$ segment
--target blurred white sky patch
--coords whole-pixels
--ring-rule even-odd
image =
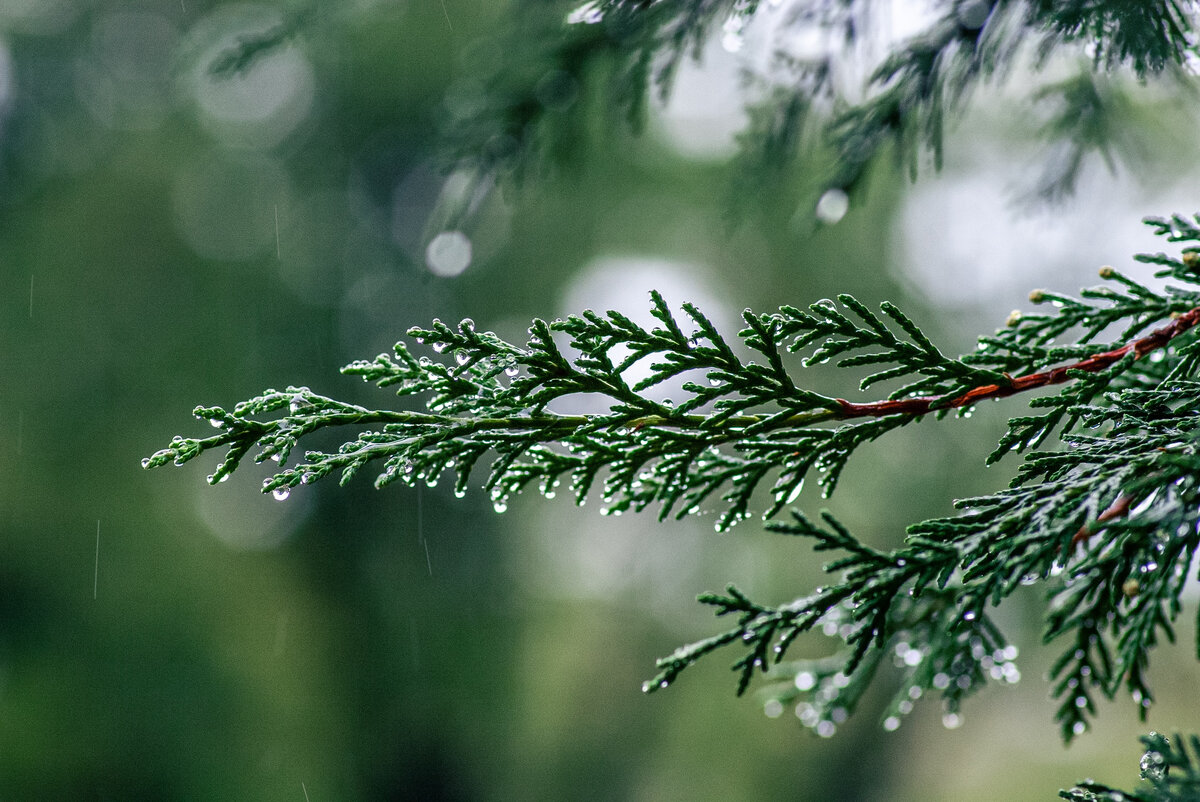
[[[686,56],[681,64],[671,94],[665,107],[657,106],[652,119],[652,130],[658,138],[684,157],[700,161],[725,161],[737,153],[735,136],[746,126],[745,99],[739,76],[744,60],[722,48],[720,41],[714,39],[707,44],[700,62]]]
[[[895,265],[900,274],[921,295],[942,306],[988,310],[999,321],[1012,308],[1030,308],[1026,297],[1033,288],[1044,288],[1075,294],[1083,286],[1099,285],[1098,268],[1110,264],[1139,281],[1155,286],[1152,267],[1132,262],[1135,253],[1168,250],[1172,247],[1140,221],[1147,216],[1164,216],[1176,212],[1190,214],[1200,209],[1200,200],[1183,180],[1173,186],[1144,187],[1125,170],[1113,176],[1098,162],[1086,171],[1074,196],[1057,206],[1030,204],[1015,200],[1011,152],[1006,156],[1003,140],[973,143],[970,167],[949,168],[942,176],[925,175],[907,192],[896,233]]]
[[[243,147],[268,148],[278,144],[309,117],[314,101],[315,79],[312,65],[300,48],[289,42],[269,49],[258,55],[242,70],[226,75],[214,75],[210,69],[214,61],[245,39],[263,35],[284,23],[279,10],[262,5],[238,4],[219,8],[190,28],[188,49],[191,65],[185,79],[199,111],[200,123],[225,144]]]
[[[656,106],[651,128],[659,138],[683,156],[700,161],[725,161],[737,153],[736,137],[746,126],[744,75],[769,76],[776,53],[782,51],[803,59],[821,58],[840,46],[840,40],[815,24],[797,21],[797,14],[811,5],[788,0],[774,0],[764,3],[745,26],[734,16],[711,37],[698,61],[687,54],[681,62],[666,106]],[[843,61],[837,80],[841,89],[852,99],[861,95],[862,84],[892,45],[925,31],[934,18],[932,4],[924,0],[883,0],[872,5],[869,25],[861,24],[853,61]]]

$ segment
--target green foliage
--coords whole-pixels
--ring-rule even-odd
[[[1193,734],[1186,739],[1180,735],[1175,736],[1175,743],[1154,731],[1140,739],[1146,750],[1140,761],[1140,775],[1145,784],[1141,790],[1134,792],[1118,790],[1088,779],[1069,789],[1060,791],[1059,796],[1071,802],[1193,802],[1200,799],[1200,767],[1195,761],[1200,758],[1200,739]]]
[[[1144,714],[1153,699],[1146,674],[1150,652],[1162,636],[1173,641],[1182,590],[1200,540],[1200,395],[1196,250],[1186,250],[1181,260],[1161,254],[1140,256],[1171,283],[1157,291],[1105,266],[1106,284],[1072,297],[1036,290],[1030,297],[1051,311],[1014,316],[963,358],[945,357],[910,318],[886,302],[879,315],[849,296],[767,314],[746,311],[738,343],[729,344],[697,307],[685,303],[682,319],[654,292],[650,329],[615,311],[534,322],[522,347],[476,329],[473,321],[410,330],[411,337],[443,360],[416,356],[401,342],[392,354],[350,364],[343,371],[424,403],[425,410],[370,410],[298,388],[267,392],[233,408],[199,407],[194,414],[220,430],[209,438],[177,438],[144,465],[182,464],[210,450],[227,450],[209,482],[221,482],[253,449],[255,462],[276,458],[284,465],[263,487],[278,497],[333,473],[346,482],[371,462],[379,467],[375,485],[435,483],[448,472],[462,496],[480,460],[490,460],[481,482],[499,512],[528,485],[551,497],[565,477],[578,505],[597,484],[608,514],[659,506],[659,517],[684,516],[716,503],[720,531],[751,515],[758,489],[770,479],[763,518],[771,518],[796,497],[811,473],[828,496],[855,448],[925,416],[966,415],[981,401],[1061,385],[1029,402],[1042,414],[1014,417],[989,461],[1037,447],[1059,431],[1064,449],[1030,452],[1009,489],[959,502],[960,515],[912,524],[903,547],[884,553],[858,540],[826,512],[817,523],[794,509],[791,521],[768,524],[775,533],[812,540],[816,550],[845,553],[826,566],[834,582],[777,608],[756,603],[735,588],[700,599],[737,625],[662,659],[646,691],[666,687],[697,659],[729,645],[744,651],[734,664],[740,694],[762,673],[775,704],[798,704],[801,721],[826,736],[850,713],[890,654],[901,676],[884,721],[891,730],[925,693],[939,694],[952,724],[963,700],[990,681],[1016,682],[1015,650],[992,621],[990,611],[1024,585],[1048,586],[1045,640],[1063,649],[1051,672],[1063,737],[1068,740],[1087,729],[1096,697],[1128,691]],[[805,366],[835,360],[840,368],[867,368],[860,386],[894,385],[885,400],[857,404],[805,388],[794,381],[784,359],[799,352]],[[304,460],[286,467],[293,448],[320,430],[366,427],[334,451],[307,451]],[[817,629],[843,645],[819,660],[784,662],[797,637]],[[1179,217],[1148,222],[1171,241],[1200,241],[1197,222]],[[555,411],[584,397],[607,408],[584,415]],[[654,393],[673,380],[684,395],[677,404]],[[1094,342],[1108,332],[1116,343]]]
[[[1140,81],[1180,77],[1196,58],[1195,12],[1177,2],[948,0],[932,3],[926,30],[904,41],[885,43],[878,34],[888,28],[881,5],[864,0],[801,0],[781,10],[755,0],[679,0],[675,3],[592,0],[572,7],[534,2],[519,3],[513,26],[496,34],[497,47],[521,56],[494,64],[491,73],[462,84],[466,97],[447,122],[446,134],[452,159],[484,176],[499,173],[522,175],[537,167],[565,163],[587,115],[599,108],[620,109],[636,129],[642,124],[651,90],[666,98],[683,57],[701,57],[702,46],[719,32],[727,49],[737,52],[749,30],[760,36],[770,57],[764,65],[745,65],[750,94],[748,125],[741,137],[741,169],[759,180],[805,154],[827,154],[815,191],[837,188],[853,195],[886,153],[915,177],[925,153],[940,168],[949,117],[962,109],[972,92],[988,79],[1001,80],[1019,65],[1036,70],[1075,64],[1071,78],[1054,77],[1032,92],[1033,98],[1057,96],[1060,108],[1042,132],[1052,139],[1051,157],[1033,193],[1050,200],[1071,192],[1086,156],[1098,153],[1108,165],[1137,156],[1136,136],[1126,128],[1126,106],[1116,80],[1129,73]],[[821,41],[824,49],[797,49],[798,41]],[[530,48],[530,29],[543,32]],[[855,85],[866,66],[866,84]],[[864,52],[878,58],[864,65]]]
[[[882,720],[890,730],[926,695],[941,696],[948,725],[956,725],[963,700],[990,682],[1016,682],[1016,652],[992,619],[993,608],[1028,584],[1047,588],[1045,641],[1062,651],[1050,672],[1059,725],[1066,741],[1086,731],[1099,698],[1128,692],[1144,715],[1154,699],[1146,676],[1150,651],[1173,631],[1200,537],[1200,464],[1197,456],[1200,248],[1192,244],[1180,255],[1141,256],[1167,284],[1159,290],[1105,267],[1106,284],[1073,297],[1037,290],[1029,298],[1051,311],[1017,315],[958,359],[943,354],[912,319],[889,303],[872,310],[850,295],[761,314],[746,310],[737,340],[728,340],[690,303],[678,314],[655,292],[649,328],[613,310],[533,323],[526,343],[509,343],[467,321],[408,332],[435,356],[419,356],[409,344],[343,370],[405,398],[402,409],[372,409],[338,401],[302,387],[272,390],[232,408],[198,407],[194,413],[219,430],[207,438],[177,438],[143,465],[183,464],[213,449],[226,452],[208,481],[224,481],[246,456],[282,463],[263,488],[279,497],[334,473],[344,484],[372,462],[376,485],[438,483],[447,473],[461,496],[476,477],[499,511],[528,486],[553,497],[564,480],[578,505],[595,492],[610,515],[657,506],[660,519],[715,507],[720,532],[759,511],[771,520],[797,498],[809,477],[828,495],[857,447],[925,417],[968,416],[977,404],[1035,390],[1030,414],[1013,417],[987,462],[1029,451],[1009,489],[957,502],[959,515],[911,524],[904,546],[885,552],[858,540],[829,513],[769,521],[768,529],[840,554],[826,566],[831,583],[779,607],[754,602],[735,587],[699,599],[736,625],[663,658],[645,690],[665,688],[702,656],[733,646],[739,694],[763,674],[768,705],[795,705],[802,723],[827,737],[854,711],[884,665],[894,664],[897,691]],[[888,155],[914,178],[926,159],[941,167],[948,123],[980,85],[1024,66],[1057,76],[1031,93],[1033,100],[1053,107],[1041,132],[1057,154],[1030,194],[1052,201],[1072,191],[1091,153],[1111,167],[1137,156],[1136,136],[1122,124],[1130,105],[1122,81],[1185,78],[1199,56],[1193,7],[1169,0],[939,0],[925,31],[861,62],[880,43],[870,36],[878,9],[868,0],[804,0],[764,23],[772,4],[746,0],[593,0],[574,7],[542,2],[517,3],[511,27],[496,32],[500,58],[453,90],[445,128],[449,161],[484,184],[566,163],[587,141],[599,110],[614,109],[637,130],[652,96],[667,97],[680,65],[720,31],[729,50],[738,50],[751,24],[776,24],[768,66],[749,70],[750,108],[739,166],[751,176],[782,169],[804,155],[828,156],[814,190],[860,191],[875,165]],[[1062,794],[1067,799],[1188,799],[1196,796],[1190,755],[1152,734],[1142,766],[1151,790],[1132,795],[1088,782]],[[796,383],[796,362],[865,370],[859,388],[887,387],[882,400],[855,403]],[[300,30],[291,21],[233,49],[211,68],[233,73]],[[835,642],[830,654],[814,660],[789,661],[786,654],[799,637],[817,630]],[[1171,242],[1200,243],[1200,217],[1147,221]],[[302,462],[288,463],[300,440],[349,426],[355,433],[334,450],[307,450]],[[804,30],[830,46],[818,53],[788,50],[786,34]],[[1055,434],[1063,447],[1041,451]]]

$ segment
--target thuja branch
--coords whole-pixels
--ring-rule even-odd
[[[960,515],[913,524],[903,547],[883,552],[861,542],[826,514],[818,524],[799,514],[773,531],[813,540],[817,549],[846,553],[827,567],[837,581],[783,606],[761,605],[734,588],[701,598],[737,626],[671,654],[647,689],[666,686],[697,659],[725,647],[746,650],[734,665],[743,692],[759,672],[785,681],[770,688],[773,704],[796,703],[802,721],[826,735],[853,709],[889,653],[904,677],[884,723],[894,728],[918,696],[936,691],[954,723],[962,700],[990,680],[1016,681],[1015,651],[993,623],[989,611],[1024,584],[1051,583],[1046,639],[1067,644],[1051,673],[1064,737],[1074,737],[1087,728],[1095,697],[1129,691],[1144,711],[1153,698],[1147,680],[1148,653],[1160,636],[1172,638],[1182,590],[1200,539],[1200,296],[1194,245],[1177,257],[1141,255],[1170,286],[1156,291],[1107,266],[1100,273],[1107,283],[1072,296],[1037,290],[1030,300],[1050,306],[1047,312],[1016,314],[970,353],[954,359],[940,352],[914,321],[888,302],[873,310],[849,295],[760,315],[746,310],[737,342],[730,343],[696,307],[685,303],[679,315],[652,292],[652,326],[641,326],[619,312],[586,312],[550,323],[535,320],[527,342],[518,346],[464,322],[409,331],[414,341],[444,358],[415,357],[408,345],[343,370],[423,405],[423,409],[375,410],[335,400],[299,386],[265,393],[233,408],[199,407],[194,413],[220,430],[208,438],[178,439],[145,461],[146,467],[185,463],[212,449],[226,452],[209,481],[225,480],[248,454],[282,463],[263,488],[282,499],[295,487],[337,473],[343,483],[372,462],[379,467],[375,484],[435,482],[449,472],[461,496],[479,462],[488,461],[481,483],[499,511],[528,485],[551,497],[565,478],[579,505],[596,485],[609,513],[660,505],[660,518],[717,506],[719,530],[749,515],[757,488],[767,488],[764,516],[770,518],[796,497],[810,473],[829,494],[856,447],[920,418],[964,411],[984,400],[1058,387],[1029,401],[1038,414],[1013,418],[990,459],[1036,447],[1057,431],[1066,448],[1028,454],[1009,490],[958,502]],[[809,389],[795,379],[805,366],[832,361],[842,369],[866,368],[859,387],[892,386],[883,400],[855,402]],[[783,662],[794,639],[817,629],[843,645],[817,662]],[[349,427],[356,433],[333,451],[308,450],[302,462],[287,463],[299,440]],[[1200,220],[1174,218],[1148,221],[1169,240],[1200,243]],[[582,396],[602,399],[601,411],[585,415],[571,410]],[[1116,342],[1096,342],[1112,330]]]
[[[856,447],[922,416],[1068,381],[1110,380],[1149,352],[1164,347],[1196,324],[1200,311],[1184,295],[1158,295],[1107,267],[1103,273],[1115,286],[1085,292],[1084,300],[1049,298],[1060,305],[1054,314],[1022,316],[962,358],[947,358],[902,311],[885,302],[876,314],[850,295],[765,315],[746,311],[737,352],[695,306],[684,304],[684,324],[656,292],[652,296],[653,327],[642,327],[618,312],[588,312],[551,323],[536,321],[522,347],[476,329],[472,321],[410,331],[415,341],[450,357],[444,362],[416,356],[402,343],[393,354],[351,364],[343,370],[408,397],[424,397],[425,410],[370,410],[295,387],[267,392],[230,410],[201,406],[194,413],[221,430],[210,438],[178,438],[146,461],[147,466],[187,462],[207,450],[228,449],[209,481],[220,482],[256,447],[255,461],[286,460],[298,442],[320,430],[370,427],[331,452],[309,451],[304,461],[280,470],[263,487],[280,495],[336,472],[344,483],[370,462],[382,465],[375,483],[435,481],[448,471],[463,494],[477,463],[490,459],[483,485],[499,509],[530,483],[551,496],[565,477],[577,502],[582,503],[598,480],[609,512],[660,505],[660,517],[688,515],[713,496],[720,496],[719,530],[749,515],[755,490],[770,480],[767,517],[779,512],[813,472],[828,495]],[[783,361],[792,353],[805,354],[804,365],[836,359],[840,368],[869,367],[861,387],[888,381],[899,384],[885,400],[857,403],[798,387]],[[1053,345],[1051,336],[1075,326],[1097,331],[1115,323],[1134,329],[1175,314],[1169,324],[1120,346]],[[1045,437],[1071,406],[1090,397],[1085,389],[1059,395],[1059,407],[1041,418],[1020,419],[1003,450],[1023,448]],[[587,415],[557,411],[582,396],[604,397],[608,411]],[[678,405],[651,392],[670,380],[685,395]],[[553,336],[567,334],[576,353],[568,357]]]
[[[1004,384],[991,384],[974,388],[955,397],[921,397],[866,403],[852,403],[839,398],[842,418],[868,416],[879,417],[895,414],[922,415],[937,409],[967,407],[985,400],[1010,396],[1017,393],[1066,382],[1078,377],[1072,374],[1080,372],[1095,373],[1108,368],[1127,356],[1137,359],[1165,346],[1173,339],[1200,322],[1200,306],[1181,314],[1170,323],[1141,338],[1122,346],[1070,364],[1049,370],[1013,378]]]

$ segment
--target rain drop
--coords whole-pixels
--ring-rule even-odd
[[[801,691],[807,691],[813,688],[815,684],[815,676],[810,672],[805,671],[797,674],[794,681],[796,688]]]
[[[890,732],[898,729],[901,722],[900,718],[896,716],[888,716],[883,723],[883,727],[885,730]]]
[[[849,199],[846,192],[838,188],[832,188],[825,191],[817,202],[815,214],[818,220],[827,225],[833,225],[840,221],[849,210]]]
[[[947,713],[943,715],[942,720],[943,726],[948,729],[955,729],[961,726],[962,722],[962,717],[956,713]]]
[[[430,271],[439,277],[453,277],[462,273],[472,262],[472,242],[462,231],[444,231],[435,236],[429,243],[426,249],[426,264]]]
[[[287,486],[282,486],[274,489],[272,493],[275,500],[280,501],[285,501],[290,495],[291,489]]]
[[[1167,771],[1165,759],[1161,753],[1154,750],[1149,750],[1142,757],[1139,765],[1142,778],[1152,782],[1161,782],[1166,776]]]

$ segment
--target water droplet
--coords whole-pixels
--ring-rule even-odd
[[[518,366],[514,364],[509,364],[511,365],[506,366],[504,370],[505,375],[511,378],[517,376],[519,372]]]
[[[1074,703],[1076,707],[1082,709],[1088,706],[1088,700],[1085,696],[1081,695],[1074,698]]]
[[[148,468],[151,462],[150,458],[143,458],[141,461],[141,466],[144,468]]]
[[[814,686],[816,681],[815,676],[810,672],[804,671],[797,674],[794,681],[795,686],[798,690],[803,691],[811,690]]]
[[[426,249],[426,264],[430,271],[439,277],[451,277],[459,275],[470,265],[472,258],[472,242],[462,231],[444,231],[435,236],[429,243]]]
[[[976,611],[969,610],[964,612],[962,616],[963,620],[970,622],[975,620],[977,616]]]
[[[764,714],[769,718],[778,718],[783,712],[783,703],[777,699],[770,699],[764,705]]]
[[[507,509],[507,503],[496,501],[493,506],[495,512],[499,514],[504,513]]]
[[[291,489],[287,486],[282,486],[274,489],[272,494],[276,501],[285,501],[290,495]]]
[[[470,360],[470,355],[465,352],[460,350],[455,353],[455,360],[457,364],[461,366],[466,364]]]
[[[896,716],[888,716],[883,723],[883,727],[885,730],[890,732],[898,729],[901,722],[900,718]]]
[[[1039,577],[1037,574],[1032,573],[1021,576],[1020,584],[1026,586],[1030,586],[1034,584],[1038,581]]]
[[[839,188],[832,188],[825,191],[817,202],[815,214],[818,220],[827,225],[837,224],[849,210],[849,199],[847,193]]]
[[[950,685],[950,677],[945,673],[937,673],[933,678],[932,683],[935,689],[944,690]]]
[[[818,723],[816,727],[816,733],[823,738],[831,738],[836,732],[836,726],[832,721],[824,720]]]
[[[1082,721],[1077,721],[1072,725],[1072,730],[1075,735],[1082,735],[1086,731],[1087,727],[1086,722]]]
[[[1139,764],[1142,779],[1157,783],[1165,779],[1167,773],[1166,760],[1159,751],[1149,750],[1142,757]]]
[[[434,351],[438,353],[444,353],[447,348],[447,344],[444,342],[437,342],[431,346]]]
[[[962,722],[962,717],[956,713],[947,713],[943,715],[942,720],[943,726],[948,729],[955,729],[961,726]]]

